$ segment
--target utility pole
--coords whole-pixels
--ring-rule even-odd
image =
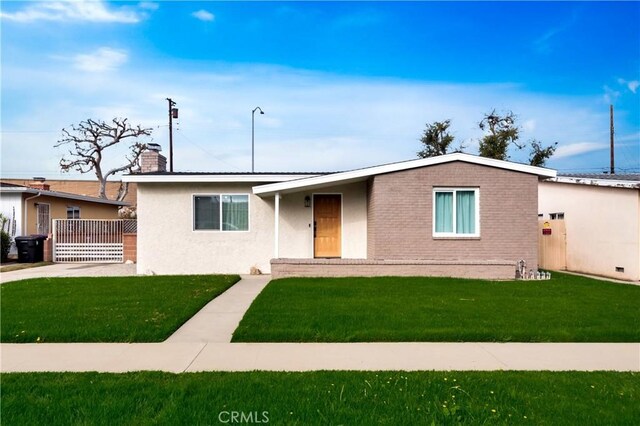
[[[179,109],[175,108],[176,103],[170,98],[166,98],[168,102],[169,124],[169,171],[173,173],[173,133],[172,122],[173,118],[178,118],[178,110]]]
[[[610,173],[611,175],[615,174],[614,159],[614,111],[612,103],[610,106]]]

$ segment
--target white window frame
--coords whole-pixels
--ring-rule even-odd
[[[480,237],[480,192],[478,187],[439,187],[433,189],[432,198],[432,234],[434,238],[454,238],[458,239],[471,238],[476,238]],[[475,233],[471,234],[467,234],[457,233],[456,213],[457,205],[456,191],[474,192],[475,210]],[[436,193],[453,193],[453,209],[452,214],[453,232],[436,232]]]
[[[197,194],[192,194],[192,228],[193,232],[213,232],[236,233],[243,233],[250,232],[251,228],[251,194],[247,193],[199,193]],[[223,222],[222,205],[223,205],[222,198],[224,196],[247,196],[247,203],[248,225],[247,230],[223,230],[222,227]],[[196,229],[196,220],[195,215],[196,211],[195,206],[195,197],[213,197],[218,196],[220,200],[219,207],[220,229]]]
[[[80,219],[81,217],[81,208],[78,206],[73,206],[69,205],[68,207],[67,205],[67,219]],[[78,215],[78,217],[77,218],[73,217],[69,218],[69,213],[70,211],[74,212],[77,211]],[[74,216],[73,213],[72,216]]]

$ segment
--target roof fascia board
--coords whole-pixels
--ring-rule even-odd
[[[370,167],[362,169],[307,178],[289,182],[283,182],[257,186],[253,187],[254,194],[268,196],[280,192],[285,193],[297,189],[324,186],[330,184],[361,180],[370,176],[429,166],[458,161],[536,175],[547,178],[556,177],[557,173],[555,170],[487,158],[460,153],[455,153],[434,157]]]
[[[294,175],[208,175],[125,175],[121,178],[123,182],[147,183],[249,183],[272,182],[282,182],[303,179],[316,176],[315,174],[302,175],[298,174]]]

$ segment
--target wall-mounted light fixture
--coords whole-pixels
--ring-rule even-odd
[[[305,196],[304,201],[304,206],[307,208],[311,206],[311,198],[309,196]]]

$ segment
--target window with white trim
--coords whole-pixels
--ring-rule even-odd
[[[67,219],[80,219],[80,208],[76,206],[67,206]]]
[[[436,237],[479,237],[479,192],[478,188],[439,188],[433,190],[433,235]]]
[[[193,204],[194,212],[194,230],[235,231],[249,231],[249,196],[246,194],[214,194],[212,195],[195,195]]]

